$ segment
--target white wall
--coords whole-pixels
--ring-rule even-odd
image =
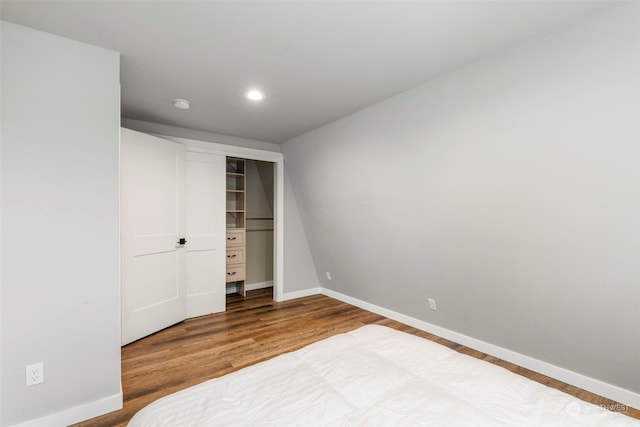
[[[333,281],[321,277],[321,286],[640,394],[639,334],[640,314],[640,80],[640,4],[631,2],[603,8],[575,22],[500,52],[423,85],[283,144],[285,160],[318,273],[331,272]],[[427,310],[427,298],[436,298],[438,311]]]
[[[120,382],[119,229],[119,54],[2,21],[2,139],[1,154],[2,203],[1,342],[2,347],[1,380],[2,393],[0,426],[7,426],[39,419],[27,425],[64,425],[119,408],[122,403]],[[44,362],[44,383],[26,388],[25,383],[25,364]]]
[[[318,276],[316,264],[312,255],[311,249],[303,223],[303,218],[298,205],[297,196],[293,193],[292,180],[288,172],[289,166],[285,158],[284,183],[284,192],[285,196],[284,200],[285,222],[286,226],[284,232],[285,250],[285,268],[284,272],[285,292],[294,295],[300,295],[317,287],[320,283]]]

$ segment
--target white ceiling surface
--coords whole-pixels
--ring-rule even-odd
[[[320,1],[315,2],[113,1],[1,1],[1,19],[121,52],[122,112],[123,117],[272,142],[282,142],[418,85],[501,47],[559,24],[603,4],[592,1],[483,1],[364,2]],[[262,88],[268,97],[258,105],[245,99],[242,94],[250,87]],[[176,110],[170,101],[175,98],[188,98],[193,102],[191,111]]]

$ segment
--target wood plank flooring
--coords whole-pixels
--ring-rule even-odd
[[[322,295],[318,295],[277,303],[272,300],[270,289],[251,291],[245,300],[235,295],[227,298],[227,312],[190,319],[123,347],[122,352],[122,380],[124,396],[124,409],[77,424],[76,427],[124,427],[136,412],[158,398],[212,378],[218,377],[283,353],[293,351],[330,336],[355,329],[366,324],[380,324],[432,340],[462,353],[496,364],[533,380],[558,389],[584,400],[640,419],[640,411],[534,372],[364,310]]]

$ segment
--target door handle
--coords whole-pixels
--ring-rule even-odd
[[[187,240],[184,238],[180,238],[178,242],[176,242],[180,245],[183,245],[187,243]]]

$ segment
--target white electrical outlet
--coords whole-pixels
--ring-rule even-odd
[[[30,386],[42,383],[44,382],[43,362],[34,364],[26,366],[26,386]]]
[[[437,305],[435,299],[429,298],[428,301],[429,308],[434,311],[438,310],[437,309]]]
[[[325,272],[327,280],[331,281],[332,279],[330,272]]]

